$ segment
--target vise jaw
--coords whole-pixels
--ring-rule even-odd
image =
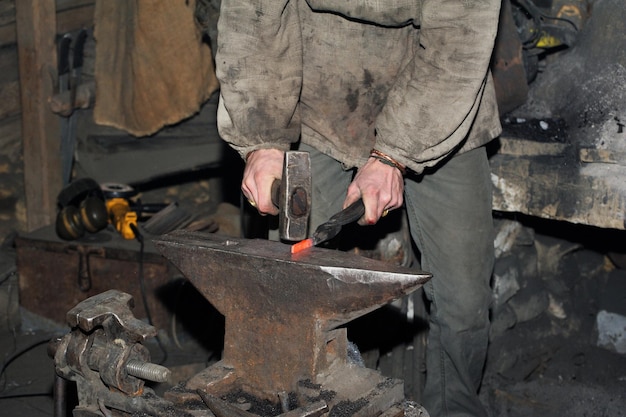
[[[110,408],[130,413],[142,412],[152,415],[171,405],[155,396],[151,389],[144,386],[145,380],[157,382],[166,382],[170,377],[169,369],[150,362],[150,353],[142,343],[157,334],[156,328],[134,317],[130,309],[134,303],[131,295],[115,290],[109,290],[81,302],[67,313],[67,322],[72,328],[71,332],[59,339],[52,340],[49,345],[49,353],[54,359],[56,373],[59,377],[76,382],[79,404],[73,412],[73,416],[88,417],[102,416],[102,408]]]

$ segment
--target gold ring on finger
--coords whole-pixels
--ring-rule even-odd
[[[382,213],[381,217],[386,217],[388,215],[389,211],[389,209],[385,209]]]
[[[249,199],[248,201],[251,206],[255,208],[256,208],[256,204],[253,200]]]

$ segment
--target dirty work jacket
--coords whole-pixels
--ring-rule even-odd
[[[218,28],[218,49],[216,53],[216,72],[221,85],[218,124],[220,135],[243,156],[258,148],[278,148],[286,150],[299,139],[338,160],[348,167],[358,167],[364,164],[372,147],[388,154],[418,174],[456,150],[466,151],[482,145],[501,132],[492,80],[488,68],[497,29],[500,0],[351,0],[222,0]]]

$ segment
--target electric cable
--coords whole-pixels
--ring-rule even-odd
[[[545,19],[558,21],[562,21],[571,25],[575,31],[579,32],[579,29],[575,23],[571,20],[566,18],[548,15],[543,12],[530,0],[516,0],[519,2],[525,3],[529,8],[534,9],[528,13],[535,14],[541,18]]]
[[[174,309],[171,326],[171,331],[173,340],[177,347],[182,350],[184,349],[178,337],[177,320],[177,311],[182,292],[187,281],[183,279],[177,290],[174,305]]]
[[[541,38],[541,29],[543,25],[543,19],[565,22],[572,26],[575,32],[579,32],[579,29],[575,23],[571,20],[566,18],[548,15],[539,9],[532,0],[513,0],[513,2],[526,11],[531,18],[534,24],[532,35],[529,39],[522,41],[525,49],[532,49],[536,47]]]
[[[576,32],[580,31],[575,23],[571,20],[563,17],[551,16],[545,13],[540,9],[536,6],[532,0],[513,0],[516,4],[526,10],[527,13],[530,14],[533,19],[538,26],[540,26],[541,18],[545,19],[558,21],[562,21],[571,25]]]
[[[144,273],[144,239],[138,228],[134,223],[130,223],[129,225],[133,232],[137,241],[140,243],[140,250],[138,266],[138,275],[141,295],[145,310],[148,323],[152,326],[154,326],[150,310],[147,299],[147,292],[145,284]],[[162,359],[159,362],[161,365],[165,363],[168,357],[168,354],[157,331],[156,340],[157,344],[163,355]]]
[[[15,360],[24,354],[41,345],[49,342],[56,335],[47,335],[46,338],[37,341],[14,353],[4,360],[2,367],[0,370],[0,379],[2,379],[2,388],[0,389],[0,393],[5,392],[6,388],[6,377],[5,373],[9,365]],[[4,396],[0,395],[0,399],[9,398],[17,398],[27,396],[38,396],[51,395],[51,393],[38,393],[34,394],[30,393],[31,394],[22,394],[8,395]]]
[[[13,276],[16,274],[17,270],[18,269],[14,266],[8,270],[0,280],[0,285],[7,281]]]
[[[29,398],[30,397],[46,397],[51,396],[53,395],[51,391],[48,392],[30,393],[19,394],[7,395],[4,396],[0,395],[0,400],[7,399]]]

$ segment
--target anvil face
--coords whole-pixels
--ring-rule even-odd
[[[336,357],[329,359],[328,345],[338,336],[331,330],[417,289],[429,279],[430,275],[421,271],[396,266],[349,253],[319,248],[313,248],[298,254],[291,255],[289,245],[263,240],[240,239],[196,232],[175,231],[154,241],[158,249],[183,273],[211,304],[225,316],[225,343],[222,361],[233,369],[243,384],[259,392],[276,392],[292,390],[299,380],[308,379],[315,382],[318,374],[325,372]]]

